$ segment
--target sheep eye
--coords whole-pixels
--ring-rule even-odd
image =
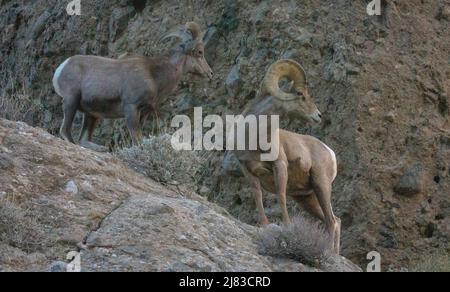
[[[300,100],[306,101],[306,97],[304,96],[302,92],[297,92],[297,95],[302,99]]]

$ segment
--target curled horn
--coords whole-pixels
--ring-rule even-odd
[[[193,39],[191,34],[187,32],[185,27],[179,27],[177,28],[172,30],[168,32],[161,37],[158,42],[161,42],[170,38],[176,38],[180,39],[183,42],[187,42]]]
[[[167,39],[172,38],[177,38],[181,40],[182,42],[186,43],[193,40],[198,40],[202,38],[202,32],[200,27],[197,23],[193,22],[189,22],[184,26],[178,27],[170,31],[162,36],[159,40],[159,42],[161,42]]]
[[[187,22],[185,26],[186,30],[190,32],[193,40],[198,40],[202,39],[203,36],[201,28],[196,22]]]
[[[279,83],[280,79],[285,77],[293,81],[293,86],[296,90],[301,92],[305,90],[307,82],[306,78],[306,74],[302,66],[293,60],[289,59],[285,59],[276,62],[270,66],[262,83],[261,90],[262,94],[269,94],[282,101],[290,101],[295,100],[299,98],[296,94],[285,92],[280,88]]]

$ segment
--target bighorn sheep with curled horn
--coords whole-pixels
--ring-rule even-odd
[[[57,68],[53,80],[54,89],[63,99],[64,120],[61,127],[60,134],[65,140],[74,143],[71,132],[73,120],[78,109],[85,114],[80,139],[81,146],[98,151],[107,151],[105,147],[97,145],[91,142],[94,129],[101,118],[125,118],[134,144],[138,144],[142,139],[142,127],[152,110],[156,110],[159,104],[172,93],[185,73],[191,73],[203,75],[212,79],[213,72],[205,59],[204,53],[205,45],[202,32],[199,25],[193,22],[188,22],[184,27],[171,31],[163,36],[160,41],[170,38],[177,38],[182,41],[166,55],[155,57],[149,57],[134,55],[113,59],[94,56],[74,56],[69,58]]]
[[[279,147],[278,158],[274,161],[268,162],[261,159],[262,150],[252,151],[234,151],[243,172],[250,182],[254,190],[260,223],[265,225],[269,223],[264,211],[262,195],[262,189],[272,193],[278,193],[284,223],[289,225],[290,221],[286,205],[286,195],[293,197],[300,206],[315,217],[323,221],[331,238],[331,249],[339,255],[340,245],[340,232],[341,226],[340,219],[333,214],[331,201],[332,189],[332,184],[337,174],[337,165],[335,153],[325,144],[312,136],[301,135],[283,130],[279,130]],[[273,64],[269,69],[262,83],[259,95],[259,101],[244,111],[243,116],[254,115],[284,115],[292,117],[304,118],[317,123],[321,123],[321,114],[307,90],[307,83],[305,71],[298,63],[292,60],[282,60]],[[290,92],[286,92],[280,89],[279,83],[284,77],[292,80]],[[247,127],[247,136],[249,135]]]

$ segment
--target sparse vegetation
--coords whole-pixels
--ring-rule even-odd
[[[414,272],[450,272],[450,255],[445,251],[441,251],[443,252],[436,253],[425,257],[411,269]]]
[[[42,224],[38,222],[36,216],[34,216],[32,211],[19,207],[14,204],[3,199],[4,200],[0,200],[0,242],[6,243],[10,245],[21,249],[28,252],[32,252],[43,248],[50,245],[48,237],[44,232],[45,228]]]
[[[31,100],[28,94],[23,90],[15,91],[10,94],[2,93],[0,96],[0,118],[4,118],[9,120],[18,121],[23,121],[31,124],[33,120],[33,114],[32,110],[33,108]]]
[[[150,137],[144,140],[142,144],[138,146],[134,146],[120,150],[116,153],[117,157],[123,161],[134,170],[162,183],[177,184],[181,184],[195,186],[199,172],[205,158],[197,152],[189,151],[175,151],[171,145],[171,135],[167,134]]]
[[[314,222],[307,218],[297,214],[292,220],[292,224],[287,226],[270,225],[261,231],[258,237],[259,251],[262,254],[277,257],[281,257],[293,259],[308,264],[317,266],[319,262],[325,260],[329,255],[329,239],[328,235],[318,222]]]

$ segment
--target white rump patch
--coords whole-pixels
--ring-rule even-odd
[[[333,181],[336,178],[337,174],[337,161],[335,152],[329,147],[324,143],[322,141],[322,143],[329,152],[334,163],[334,164],[333,168],[334,166],[333,172],[334,170]]]
[[[68,59],[63,62],[56,70],[53,79],[53,85],[56,92],[56,93],[62,97],[61,89],[59,85],[59,79],[62,72],[64,68],[67,64],[70,59],[69,57]]]

